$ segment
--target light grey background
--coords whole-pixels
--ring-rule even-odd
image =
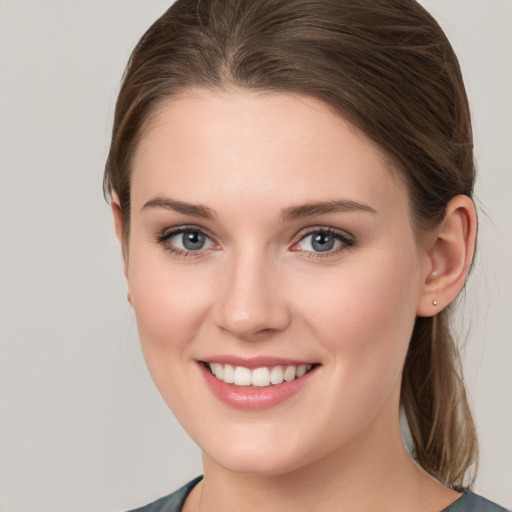
[[[126,302],[120,252],[114,238],[109,210],[101,195],[102,172],[107,150],[114,103],[123,67],[136,40],[170,2],[161,0],[0,0],[0,510],[4,512],[47,512],[118,511],[140,505],[173,490],[200,472],[200,455],[169,412],[151,382],[141,356],[133,313]],[[482,457],[476,491],[511,508],[512,504],[512,229],[512,99],[512,2],[508,0],[423,0],[450,36],[461,61],[473,110],[479,170],[478,198],[485,209],[481,222],[478,259],[467,290],[464,311],[457,322],[464,332],[471,327],[465,354],[466,377],[480,435]]]

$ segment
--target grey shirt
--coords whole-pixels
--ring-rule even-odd
[[[203,478],[200,476],[188,483],[178,490],[171,494],[145,506],[135,509],[129,512],[181,512],[185,501],[192,488]],[[484,498],[469,491],[464,491],[461,497],[451,505],[440,512],[509,512],[504,508],[489,501]]]

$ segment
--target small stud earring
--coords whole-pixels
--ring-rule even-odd
[[[437,306],[438,304],[439,303],[435,300],[433,300],[432,304],[434,305],[432,306]]]

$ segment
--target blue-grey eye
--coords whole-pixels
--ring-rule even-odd
[[[177,249],[185,251],[198,251],[202,249],[209,248],[212,244],[212,242],[206,234],[199,230],[195,229],[184,229],[176,232],[165,238],[168,242]]]
[[[318,233],[312,236],[311,245],[314,250],[318,252],[323,252],[328,251],[334,248],[335,243],[335,239],[330,235],[326,233]]]
[[[297,245],[300,250],[306,252],[325,252],[337,249],[344,243],[348,245],[349,241],[344,238],[341,234],[331,233],[324,231],[316,231],[305,236]]]
[[[185,231],[182,235],[182,242],[185,249],[190,250],[196,250],[201,249],[205,246],[206,237],[204,234],[198,231]]]

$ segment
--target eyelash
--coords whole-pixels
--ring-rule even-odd
[[[213,240],[203,229],[197,226],[189,225],[184,225],[163,232],[156,237],[156,242],[162,245],[166,251],[179,258],[196,258],[205,256],[204,251],[199,250],[195,251],[189,250],[184,250],[165,244],[172,237],[189,231],[201,233],[210,240]]]
[[[325,253],[312,251],[305,251],[289,249],[295,252],[302,252],[309,258],[323,258],[339,254],[351,248],[355,245],[355,241],[353,237],[347,233],[330,227],[317,226],[319,227],[309,228],[299,235],[299,240],[291,246],[295,247],[310,236],[317,234],[325,234],[342,243],[336,250],[325,251]],[[172,237],[189,231],[201,233],[210,240],[215,243],[209,235],[201,227],[190,225],[186,225],[164,231],[156,237],[156,242],[164,247],[164,250],[179,258],[196,258],[206,256],[205,251],[200,249],[196,251],[190,250],[184,250],[165,244]]]
[[[352,248],[355,244],[355,240],[353,236],[345,232],[329,227],[317,226],[319,227],[309,228],[303,232],[303,234],[299,235],[299,241],[293,244],[293,248],[309,237],[316,234],[324,234],[329,236],[342,243],[337,249],[325,251],[325,253],[312,251],[296,251],[298,252],[302,252],[310,258],[321,258],[332,257]]]

